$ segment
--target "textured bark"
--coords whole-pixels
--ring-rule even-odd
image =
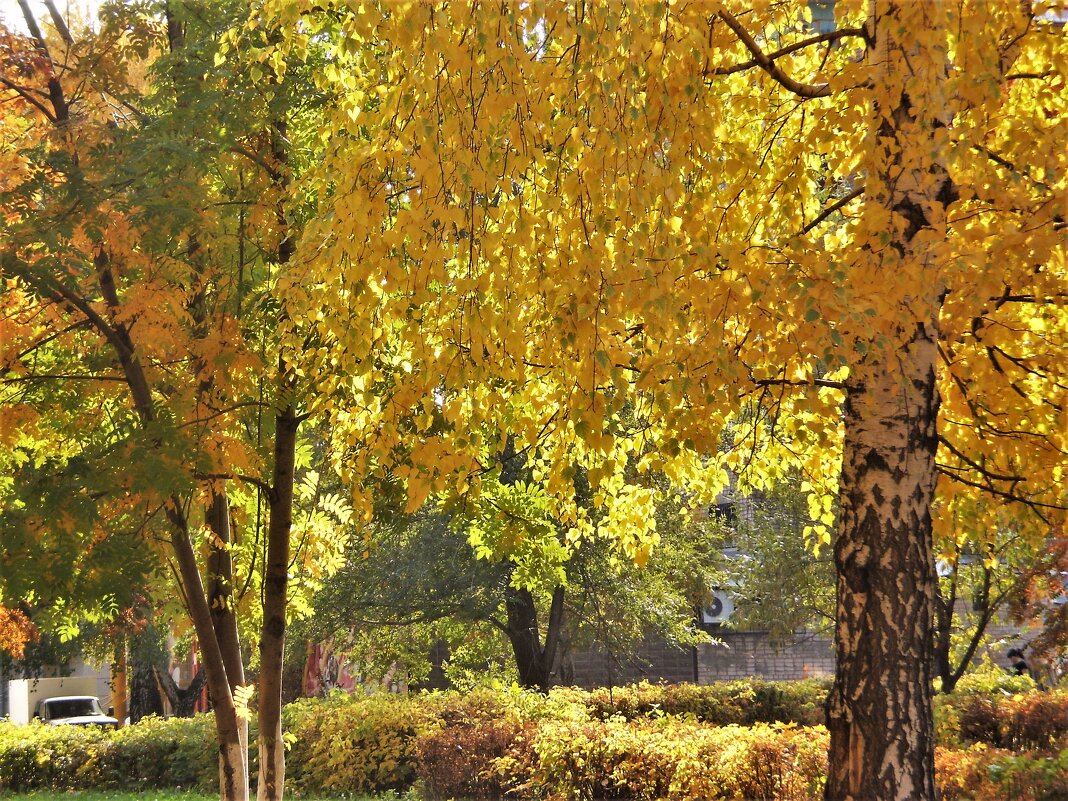
[[[207,680],[209,696],[214,712],[219,749],[220,801],[248,801],[247,749],[243,755],[244,744],[241,737],[242,721],[238,717],[220,645],[216,636],[211,611],[179,499],[172,499],[167,514],[173,525],[172,544],[185,596],[185,601],[200,647],[200,657]]]
[[[542,643],[535,602],[531,593],[524,589],[511,589],[506,600],[507,622],[505,632],[511,644],[521,685],[545,693],[549,690],[563,623],[564,589],[558,586],[554,591],[544,645]]]
[[[842,518],[835,549],[837,592],[836,678],[828,703],[828,725],[831,735],[830,764],[826,798],[836,801],[935,801],[933,731],[931,700],[931,616],[935,584],[930,509],[933,492],[937,396],[934,390],[934,347],[927,335],[919,335],[905,358],[915,366],[914,380],[904,382],[877,363],[863,373],[864,388],[850,391],[845,410],[846,437],[840,501]]]
[[[164,710],[160,686],[157,681],[154,668],[151,664],[134,660],[131,674],[129,704],[129,710],[131,723],[136,723],[145,717],[152,715],[163,716]]]
[[[942,300],[937,261],[930,250],[953,188],[938,154],[931,155],[930,140],[945,122],[941,91],[945,77],[945,20],[940,2],[876,0],[871,27],[876,43],[870,52],[874,98],[866,200],[875,221],[893,220],[888,243],[880,244],[873,228],[869,256],[877,274],[901,276],[896,287],[888,283],[883,316],[891,325],[868,343],[867,356],[852,368],[844,410],[844,444],[840,491],[840,517],[835,548],[837,575],[836,647],[837,669],[827,708],[830,743],[827,801],[935,801],[932,704],[932,618],[936,583],[930,509],[936,482],[938,393],[936,381],[939,308]]]
[[[202,671],[197,673],[186,688],[180,687],[167,670],[154,667],[153,671],[155,679],[170,703],[174,717],[192,717],[195,713],[196,704],[206,683],[206,673]]]

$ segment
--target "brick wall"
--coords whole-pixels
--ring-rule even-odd
[[[622,655],[613,655],[601,650],[586,650],[574,652],[563,662],[562,683],[588,688],[604,686],[617,686],[645,680],[654,683],[666,683],[695,682],[695,652],[693,647],[678,648],[662,641],[649,640],[635,652]]]
[[[718,629],[711,632],[722,644],[678,648],[659,641],[648,641],[634,654],[613,656],[598,650],[573,652],[563,672],[563,683],[586,687],[620,685],[643,680],[668,683],[687,682],[706,683],[750,677],[758,677],[773,680],[787,680],[832,675],[834,670],[833,646],[829,637],[799,631],[790,642],[772,644],[766,632]]]
[[[831,675],[834,670],[834,658],[832,642],[829,637],[798,631],[790,641],[773,644],[766,632],[720,629],[711,633],[723,644],[702,644],[697,648],[698,682],[703,684],[718,681],[750,677],[757,677],[773,680],[788,680]]]

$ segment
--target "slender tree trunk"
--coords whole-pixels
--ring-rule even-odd
[[[278,360],[279,411],[275,419],[274,464],[270,500],[266,565],[264,569],[264,596],[263,621],[260,642],[260,671],[258,716],[259,734],[259,775],[257,801],[281,801],[284,789],[285,764],[281,722],[281,699],[288,590],[288,579],[295,476],[295,450],[300,419],[294,406],[294,382],[284,353],[280,353]],[[278,168],[277,183],[285,198],[289,180],[288,176],[287,125],[283,119],[272,123],[271,136],[272,157]],[[279,203],[277,213],[279,228],[283,233],[278,249],[278,264],[281,269],[289,262],[297,245],[291,234],[283,205]],[[279,323],[280,329],[285,321],[284,313]]]
[[[290,529],[292,521],[296,439],[299,421],[291,406],[276,417],[274,482],[270,506],[267,560],[265,565],[263,623],[260,641],[259,723],[259,777],[257,797],[260,801],[280,801],[284,788],[285,765],[281,723],[282,674],[285,642]]]
[[[213,627],[225,667],[231,695],[246,682],[233,591],[233,562],[229,502],[224,483],[220,483],[212,489],[211,498],[205,513],[207,523],[217,538],[209,552],[207,569],[210,578],[209,595]],[[238,732],[242,747],[241,752],[245,775],[248,776],[248,719],[238,716]]]
[[[128,655],[126,634],[121,634],[116,650],[116,657],[112,672],[112,701],[113,715],[118,721],[119,728],[125,725],[125,720],[128,715]]]
[[[941,689],[942,693],[951,693],[956,683],[951,662],[952,636],[959,572],[959,552],[952,566],[953,573],[949,582],[949,592],[944,598],[937,583],[935,588],[934,617],[933,657],[936,674],[942,679]]]
[[[185,600],[201,649],[201,658],[207,678],[209,697],[213,706],[219,747],[220,801],[248,801],[247,738],[243,743],[241,735],[242,723],[237,713],[220,644],[216,636],[211,611],[188,532],[188,527],[178,499],[172,499],[167,512],[172,524],[172,543],[185,595]]]
[[[873,108],[869,159],[866,164],[864,237],[871,243],[856,269],[900,276],[898,287],[873,300],[889,326],[866,339],[866,355],[851,371],[844,410],[845,432],[835,559],[837,569],[836,676],[827,704],[830,741],[827,801],[936,801],[932,704],[932,620],[936,581],[930,509],[936,483],[938,318],[942,295],[938,251],[946,206],[954,191],[936,144],[946,125],[943,92],[947,59],[945,10],[937,0],[876,0],[870,31],[876,42],[871,49]]]

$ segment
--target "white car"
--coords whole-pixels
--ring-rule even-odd
[[[94,696],[64,696],[44,699],[38,702],[34,717],[50,725],[98,725],[117,728],[118,723],[116,719],[105,714],[100,705],[99,699]]]

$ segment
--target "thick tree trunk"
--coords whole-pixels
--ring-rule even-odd
[[[174,717],[192,717],[196,712],[196,704],[206,683],[206,673],[202,671],[195,675],[187,687],[181,688],[166,669],[154,667],[153,672],[154,678],[170,703]]]
[[[563,620],[564,589],[558,586],[554,591],[544,646],[542,645],[535,601],[531,593],[524,589],[512,589],[506,600],[507,622],[506,633],[511,644],[521,686],[547,693],[550,687]]]
[[[828,727],[832,737],[826,799],[837,801],[934,801],[934,745],[931,701],[932,611],[935,578],[930,511],[935,475],[937,395],[934,390],[934,344],[922,333],[901,360],[912,363],[914,374],[904,381],[880,364],[873,365],[859,377],[864,386],[850,391],[845,410],[846,436],[840,501],[841,519],[835,550],[837,593],[836,677],[828,703]]]
[[[936,143],[945,128],[943,90],[947,58],[945,10],[938,1],[877,0],[870,27],[873,105],[871,143],[865,178],[866,216],[860,233],[869,244],[857,265],[859,294],[866,275],[880,276],[886,293],[870,299],[884,325],[865,338],[866,354],[851,370],[844,411],[844,442],[840,492],[840,514],[835,551],[837,574],[836,650],[837,670],[827,709],[830,742],[827,801],[935,801],[932,704],[932,618],[936,584],[930,510],[936,484],[938,320],[942,294],[938,252],[946,205],[954,192]],[[884,276],[897,275],[896,287]]]
[[[162,716],[164,711],[160,689],[156,679],[154,667],[150,664],[134,661],[130,684],[129,711],[131,723],[136,723],[150,715]]]

